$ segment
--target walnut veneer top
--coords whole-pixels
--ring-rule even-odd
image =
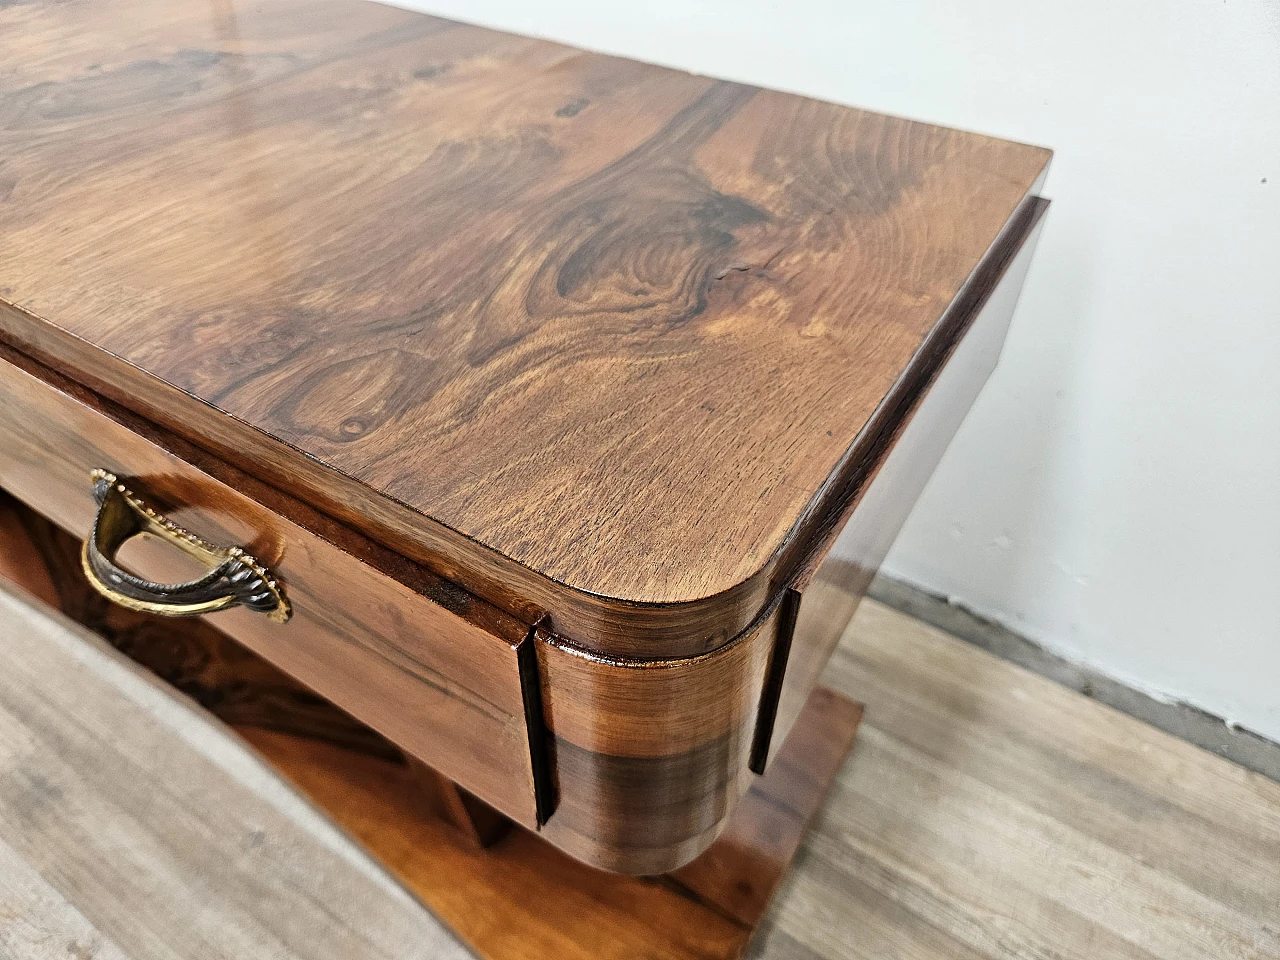
[[[716,596],[766,569],[856,452],[861,432],[1047,164],[1049,151],[661,68],[353,0],[101,0],[0,7],[0,295],[6,302],[0,333],[122,398],[243,460],[273,462],[271,477],[331,469],[387,503],[387,514],[469,548],[483,547],[561,585],[606,599],[671,604]]]

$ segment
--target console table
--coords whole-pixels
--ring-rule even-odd
[[[106,0],[90,5],[26,3],[0,9],[6,64],[0,90],[0,487],[84,545],[70,576],[154,625],[159,617],[196,617],[395,746],[463,821],[514,823],[593,868],[640,876],[695,871],[753,786],[813,722],[839,723],[847,750],[857,711],[811,703],[821,669],[909,510],[996,361],[1047,204],[1039,195],[1051,154],[1043,149],[620,59],[356,0]]]

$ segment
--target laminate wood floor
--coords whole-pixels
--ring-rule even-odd
[[[304,800],[229,730],[74,623],[0,587],[0,960],[466,960],[472,953],[326,817]]]
[[[858,740],[752,948],[753,956],[780,960],[1056,958],[1280,958],[1280,785],[872,601],[866,601],[827,671],[824,683],[868,705]],[[101,955],[202,956],[252,941],[254,948],[227,955],[440,956],[463,953],[433,918],[225,734],[98,647],[44,627],[7,623],[0,687],[0,957],[61,956],[87,945]],[[200,937],[216,911],[207,891],[215,891],[245,924],[231,939]],[[101,866],[123,851],[152,861],[126,884]],[[157,939],[162,919],[197,916],[173,941]],[[182,812],[197,795],[207,813],[195,821]],[[180,894],[187,887],[207,890],[203,901]],[[22,604],[0,603],[12,622]],[[87,726],[67,719],[84,714],[99,721]],[[62,917],[55,930],[32,919]]]
[[[1020,958],[1126,958],[1280,958],[1280,785],[873,601],[864,604],[826,672],[824,683],[868,705],[858,739],[755,945],[754,956],[803,960],[818,958]]]

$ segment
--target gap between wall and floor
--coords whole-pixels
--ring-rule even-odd
[[[1223,719],[1186,703],[1164,701],[1130,687],[1092,668],[1051,653],[1033,641],[1001,625],[982,618],[959,603],[900,580],[880,574],[872,583],[867,596],[913,617],[1180,738],[1280,782],[1280,745],[1245,729],[1232,726]]]

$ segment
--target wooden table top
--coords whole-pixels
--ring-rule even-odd
[[[24,3],[0,8],[0,216],[0,336],[281,485],[343,483],[352,523],[384,524],[506,560],[583,594],[630,603],[673,604],[716,597],[766,570],[858,458],[868,424],[1047,166],[1049,151],[568,48],[354,0],[104,0],[95,4]]]
[[[94,636],[52,612],[0,586],[0,868],[0,954],[10,958],[98,957],[102,960],[188,960],[193,957],[279,960],[418,957],[462,960],[473,955],[450,931],[394,881],[363,849],[287,785],[237,736]]]

